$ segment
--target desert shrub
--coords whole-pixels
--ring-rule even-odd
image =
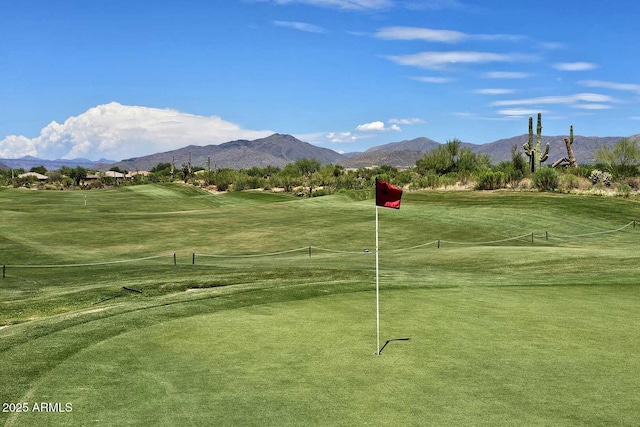
[[[477,190],[493,190],[505,187],[506,183],[506,177],[504,173],[500,171],[492,172],[494,171],[486,171],[479,174],[474,188]]]
[[[613,180],[612,176],[609,172],[605,172],[595,169],[590,172],[589,178],[594,185],[599,184],[603,184],[608,187],[611,186]]]
[[[252,179],[256,177],[250,177],[245,174],[238,174],[233,181],[233,191],[240,191],[247,190],[255,188],[252,184],[253,184]]]
[[[571,174],[562,174],[559,179],[559,187],[563,190],[567,190],[578,189],[580,186],[580,179],[578,176]]]
[[[628,185],[634,190],[636,191],[640,190],[640,178],[638,177],[630,177],[622,180],[621,183]]]
[[[216,171],[211,178],[211,183],[217,187],[218,191],[225,191],[229,190],[234,181],[235,176],[235,172],[233,170],[224,168],[226,169],[221,169]]]
[[[549,167],[545,167],[534,173],[531,177],[534,187],[541,191],[552,191],[558,188],[559,184],[559,175],[555,169]]]
[[[449,186],[454,186],[459,182],[460,178],[459,179],[459,174],[454,172],[450,172],[440,177],[440,186],[448,187]]]
[[[436,174],[430,173],[421,178],[418,183],[418,187],[421,188],[437,188],[441,186],[441,178],[440,176]]]
[[[85,188],[92,189],[101,189],[108,185],[104,180],[93,180],[88,182],[85,186]],[[113,180],[111,177],[108,182],[113,185]]]
[[[632,191],[632,189],[630,185],[626,184],[619,184],[616,189],[616,193],[618,196],[625,197],[629,197]]]

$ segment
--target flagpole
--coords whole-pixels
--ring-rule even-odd
[[[378,207],[376,204],[376,215],[375,219],[376,225],[376,254],[375,252],[376,260],[376,321],[377,341],[376,354],[380,355],[379,348],[380,350],[380,330],[379,307],[379,254],[378,221]]]

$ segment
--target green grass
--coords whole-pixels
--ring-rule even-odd
[[[639,218],[637,200],[538,193],[431,192],[405,193],[401,210],[380,209],[381,340],[408,336],[410,341],[393,341],[376,357],[374,201],[346,193],[313,199],[251,192],[211,195],[187,186],[162,185],[84,192],[0,190],[0,264],[9,266],[0,284],[0,395],[1,402],[71,402],[73,413],[0,414],[0,423],[7,425],[434,425],[635,425],[640,417],[638,315],[640,259],[640,227],[611,232]],[[94,263],[162,255],[145,261],[79,267],[29,268],[25,265]],[[297,249],[303,250],[266,257],[216,258],[213,254],[248,255]],[[480,244],[523,235],[522,239]],[[123,286],[139,289],[142,293],[125,291]],[[598,233],[576,238],[559,237]]]

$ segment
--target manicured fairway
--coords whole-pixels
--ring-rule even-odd
[[[640,340],[640,231],[630,223],[639,217],[636,200],[527,193],[407,193],[401,211],[381,210],[381,339],[406,338],[410,341],[393,341],[376,357],[372,201],[344,195],[300,200],[281,195],[246,193],[214,196],[171,185],[86,193],[96,206],[65,221],[66,204],[83,194],[0,191],[5,222],[0,225],[0,248],[9,272],[0,282],[0,377],[2,402],[28,403],[29,413],[0,413],[4,425],[635,425],[640,418]],[[132,246],[136,257],[162,256],[147,260],[82,267],[31,268],[26,265],[86,263],[126,259]],[[73,411],[61,413],[32,412],[37,402],[70,403]],[[281,251],[280,255],[222,258],[211,255],[258,255]],[[47,243],[54,234],[59,244]],[[124,291],[123,285],[143,292]]]
[[[407,290],[392,291],[385,294],[383,331],[386,337],[411,337],[411,342],[391,342],[380,356],[375,356],[371,330],[371,296],[366,293],[327,296],[300,301],[260,305],[166,321],[103,340],[74,354],[40,378],[23,399],[30,402],[73,402],[72,414],[16,414],[7,425],[51,425],[134,424],[173,425],[218,423],[228,425],[287,425],[314,424],[339,425],[484,424],[556,425],[633,424],[640,416],[640,396],[636,379],[640,370],[637,310],[640,294],[635,287],[592,287]],[[49,346],[66,337],[46,337]]]

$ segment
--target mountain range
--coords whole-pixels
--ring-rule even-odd
[[[35,166],[43,166],[50,170],[58,169],[62,166],[80,166],[90,169],[104,170],[115,166],[125,170],[149,170],[159,163],[174,163],[177,168],[189,162],[194,166],[206,167],[209,160],[211,168],[223,168],[242,169],[271,166],[282,167],[289,163],[305,158],[315,158],[323,164],[338,164],[348,168],[365,167],[384,164],[402,168],[411,167],[427,152],[441,146],[439,142],[423,137],[380,145],[361,153],[350,153],[346,155],[301,141],[291,135],[281,134],[274,134],[268,137],[254,140],[236,140],[217,145],[198,146],[192,145],[170,151],[115,162],[103,159],[97,162],[85,159],[59,160],[50,161],[29,156],[18,159],[0,159],[0,167],[23,168],[27,170]],[[489,155],[493,163],[511,159],[511,150],[514,145],[523,153],[522,145],[528,141],[528,134],[512,137],[481,145],[462,142],[461,146],[468,148],[475,153],[483,153]],[[595,137],[575,136],[573,148],[578,163],[594,163],[594,152],[601,146],[613,146],[624,137]],[[546,164],[550,164],[567,155],[563,136],[542,136],[542,145],[549,143],[549,158]],[[640,134],[628,137],[628,139],[639,139]]]
[[[247,169],[255,166],[260,167],[273,166],[282,167],[289,163],[305,158],[315,158],[323,164],[338,163],[343,160],[344,156],[332,150],[315,146],[299,140],[291,135],[275,134],[268,137],[251,141],[245,140],[232,141],[217,145],[198,146],[192,145],[175,150],[141,157],[123,160],[112,165],[127,170],[148,170],[160,163],[174,163],[177,168],[183,163],[187,164],[191,155],[191,164],[195,166],[206,166],[209,159],[211,168]]]
[[[21,168],[28,171],[30,169],[34,167],[43,166],[48,170],[57,170],[64,166],[73,168],[80,166],[89,169],[96,169],[100,170],[109,168],[111,164],[116,162],[112,160],[102,159],[95,161],[81,158],[75,159],[64,159],[48,160],[30,156],[25,156],[17,159],[0,159],[0,169]]]

